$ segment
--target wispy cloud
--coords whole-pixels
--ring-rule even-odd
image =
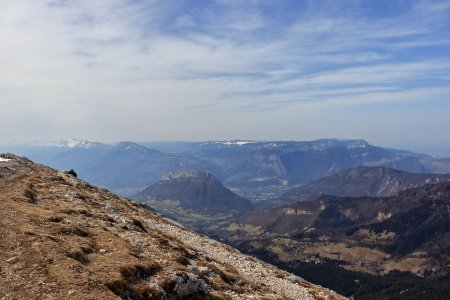
[[[8,109],[0,109],[0,136],[8,136],[10,140],[48,139],[73,136],[104,140],[137,139],[199,139],[244,137],[265,138],[315,138],[334,134],[351,137],[360,134],[362,130],[337,132],[311,115],[333,114],[336,108],[356,107],[355,113],[364,114],[374,105],[399,105],[411,101],[428,105],[430,98],[448,103],[450,76],[450,6],[448,1],[344,1],[194,1],[50,0],[0,1],[0,105]],[[296,124],[300,119],[311,128],[322,128],[300,132]],[[373,132],[367,127],[368,139]],[[265,127],[268,121],[272,129]]]

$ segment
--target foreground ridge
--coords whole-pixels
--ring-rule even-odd
[[[106,190],[94,187],[70,174],[60,172],[12,155],[3,155],[0,165],[0,299],[44,298],[49,299],[271,299],[343,299],[342,296],[244,254],[230,247],[195,233],[155,213],[145,206],[115,195]]]

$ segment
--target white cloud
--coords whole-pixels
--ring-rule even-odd
[[[347,12],[337,15],[341,7],[310,7],[290,21],[274,14],[276,4],[270,3],[272,11],[264,11],[259,1],[244,4],[240,1],[220,3],[220,9],[210,6],[204,9],[183,7],[184,2],[107,0],[97,1],[48,1],[40,0],[0,1],[0,106],[9,108],[0,110],[0,135],[8,134],[10,141],[41,140],[75,137],[103,140],[262,138],[311,138],[311,134],[338,133],[310,116],[334,108],[377,103],[401,103],[405,101],[426,101],[431,97],[447,102],[450,59],[447,55],[437,57],[415,53],[411,48],[446,47],[450,38],[442,29],[449,7],[444,2],[433,5],[417,4],[396,17],[373,20]],[[303,123],[302,128],[322,126],[322,130],[299,131],[296,122]]]

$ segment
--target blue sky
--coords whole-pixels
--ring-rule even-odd
[[[280,139],[303,140],[331,137],[367,139],[371,143],[450,155],[450,1],[324,1],[228,0],[152,1],[101,0],[89,1],[32,0],[14,1],[0,0],[0,133],[5,142],[20,142],[34,140],[48,140],[73,137],[99,141],[140,140]]]

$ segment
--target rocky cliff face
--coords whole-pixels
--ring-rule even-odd
[[[4,155],[0,163],[0,299],[7,299],[192,299],[341,299],[339,295],[305,281],[300,278],[245,255],[230,247],[192,232],[162,217],[146,207],[93,186],[70,175],[33,163],[27,159]]]

